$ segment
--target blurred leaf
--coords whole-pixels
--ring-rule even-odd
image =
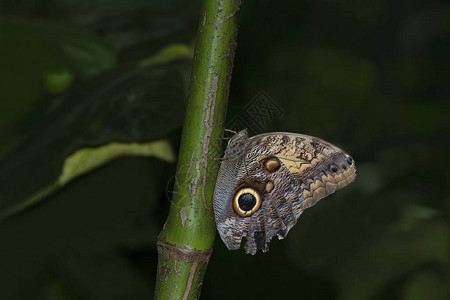
[[[153,10],[161,10],[169,8],[173,8],[181,0],[152,0],[154,1],[140,0],[125,1],[119,0],[108,0],[86,1],[68,0],[64,0],[65,4],[72,10],[76,10],[89,12],[90,11],[94,11],[98,13],[113,12],[120,12],[132,10],[139,9],[149,8]]]
[[[61,49],[61,50],[71,62],[77,73],[82,78],[84,78],[96,75],[105,70],[112,68],[116,63],[116,54],[112,46],[106,42],[98,38],[74,33],[57,31],[51,32],[47,28],[48,39]]]
[[[359,186],[363,176],[357,175],[355,182],[336,193],[322,200],[312,208],[305,211],[299,219],[297,224],[283,241],[287,246],[287,254],[292,262],[302,268],[314,273],[324,273],[329,274],[338,273],[360,250],[376,236],[382,236],[396,224],[401,213],[403,202],[397,200],[400,195],[407,198],[403,191],[391,191],[390,195],[385,195],[386,187],[374,193],[367,195],[358,191],[363,191]],[[358,160],[356,163],[358,168]]]
[[[151,292],[153,279],[156,274],[151,268],[156,268],[156,239],[162,223],[158,222],[160,199],[164,194],[165,184],[174,170],[173,166],[160,160],[140,157],[123,157],[76,180],[58,193],[52,195],[44,205],[39,205],[30,210],[3,221],[0,230],[2,245],[0,252],[0,276],[2,280],[1,299],[46,299],[37,296],[44,293],[48,294],[47,286],[55,281],[63,285],[69,293],[80,297],[76,299],[99,300],[102,293],[112,299],[113,292],[121,292],[122,296],[115,299],[137,299],[132,296],[141,291],[147,295]],[[132,265],[128,260],[130,253],[142,251],[142,249],[150,249],[155,261],[139,266]],[[149,281],[145,282],[139,271],[142,268],[150,268]],[[118,284],[119,278],[123,278],[123,282]]]
[[[411,230],[417,223],[418,221],[429,220],[437,217],[443,214],[441,211],[434,209],[422,206],[416,205],[409,205],[403,210],[403,215],[397,225],[398,230],[405,231]]]
[[[0,101],[0,129],[12,121],[15,120],[29,112],[35,100],[44,93],[42,83],[45,72],[59,70],[71,65],[59,48],[44,38],[43,33],[27,25],[4,20],[0,20],[0,89],[2,92],[2,101]]]
[[[0,20],[0,75],[0,89],[2,93],[2,101],[0,101],[0,130],[12,121],[20,118],[29,113],[38,98],[44,95],[46,86],[48,89],[48,75],[63,70],[77,76],[85,77],[94,75],[113,66],[115,62],[115,53],[110,45],[100,39],[57,29],[47,24],[43,24],[12,20]]]
[[[149,58],[143,60],[140,64],[142,66],[147,66],[162,63],[166,63],[178,59],[182,59],[184,58],[189,59],[193,59],[193,49],[185,44],[172,44],[165,47],[155,54]]]
[[[449,243],[449,225],[445,222],[437,220],[418,222],[414,228],[406,232],[395,233],[386,236],[377,242],[373,242],[365,245],[363,251],[356,253],[352,259],[341,269],[337,272],[336,277],[339,283],[341,291],[340,299],[350,300],[354,299],[359,300],[369,299],[378,293],[390,282],[403,275],[425,264],[433,262],[440,263],[448,263],[450,250]]]
[[[157,11],[149,9],[148,5],[142,5],[133,9],[121,10],[116,12],[109,7],[109,12],[105,14],[95,14],[90,18],[86,18],[86,14],[90,15],[89,11],[81,11],[75,21],[74,25],[82,30],[99,36],[108,41],[117,49],[119,56],[119,62],[135,62],[146,58],[159,51],[166,46],[172,44],[187,44],[192,45],[197,24],[197,13],[196,6],[192,0],[189,3],[190,10],[184,5],[174,7],[178,12]]]
[[[449,134],[450,122],[447,112],[441,108],[447,104],[449,99],[445,99],[442,103],[434,103],[437,105],[410,105],[407,107],[400,108],[399,111],[403,111],[403,114],[398,114],[399,120],[397,121],[405,127],[405,129],[417,134],[417,133],[424,134],[431,132],[437,135],[440,134]]]
[[[61,70],[63,71],[50,72],[46,73],[45,76],[45,89],[47,93],[56,94],[58,94],[68,89],[72,83],[74,78],[74,74],[67,70]]]
[[[425,299],[430,300],[445,300],[450,298],[449,278],[444,279],[440,276],[434,273],[429,271],[425,271],[420,273],[413,277],[411,281],[405,286],[404,291],[404,300],[421,300]]]
[[[57,182],[61,185],[64,185],[76,177],[77,177],[120,156],[125,155],[152,156],[170,162],[174,162],[176,158],[171,146],[166,140],[158,140],[152,142],[143,144],[133,143],[127,144],[114,142],[95,148],[84,148],[77,151],[72,154],[64,161],[64,165],[60,176]]]
[[[184,79],[181,71],[185,65],[181,62],[175,65],[161,67],[133,68],[123,68],[104,74],[82,84],[75,86],[59,99],[55,105],[38,124],[29,129],[23,141],[2,155],[0,159],[0,210],[2,216],[35,203],[54,191],[58,186],[58,179],[63,171],[65,160],[72,154],[87,147],[95,147],[115,142],[124,143],[144,143],[161,137],[182,124],[184,113]],[[124,146],[116,155],[137,150],[130,146]],[[69,172],[64,175],[65,181],[74,175],[68,176]]]

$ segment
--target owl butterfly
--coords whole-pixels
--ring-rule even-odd
[[[325,141],[315,137],[300,134],[288,133],[269,133],[248,137],[248,131],[244,130],[235,134],[229,142],[225,152],[224,159],[220,167],[214,195],[214,206],[216,225],[222,239],[230,251],[239,249],[242,238],[246,238],[245,249],[247,253],[255,254],[259,248],[264,252],[268,251],[271,239],[276,235],[279,239],[283,239],[295,224],[298,218],[305,209],[314,205],[322,198],[349,184],[355,179],[356,173],[355,164],[352,158],[341,149]]]

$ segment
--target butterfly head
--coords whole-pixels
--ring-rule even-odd
[[[245,129],[237,133],[231,138],[225,151],[225,157],[228,158],[234,158],[243,154],[244,150],[245,144],[248,138],[248,134],[247,129]]]

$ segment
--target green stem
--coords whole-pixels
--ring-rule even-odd
[[[215,226],[212,200],[218,168],[218,159],[221,155],[221,145],[220,138],[222,137],[237,36],[237,13],[240,6],[240,0],[204,0],[202,8],[197,37],[187,110],[184,124],[173,197],[169,215],[158,239],[158,269],[155,293],[155,299],[199,299],[203,279],[212,250],[215,234]]]

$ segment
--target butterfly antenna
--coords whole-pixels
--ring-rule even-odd
[[[233,130],[228,129],[224,129],[224,131],[230,132],[234,134],[237,134],[237,132]]]

